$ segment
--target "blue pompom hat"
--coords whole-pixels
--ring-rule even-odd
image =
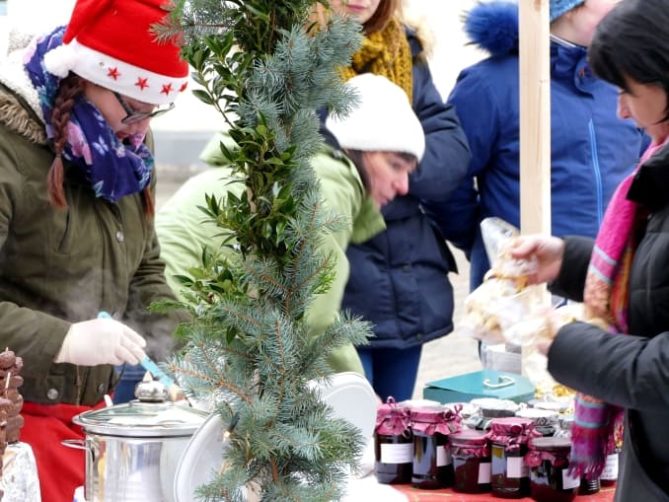
[[[576,7],[577,7],[585,2],[585,0],[550,0],[550,20],[551,22]]]

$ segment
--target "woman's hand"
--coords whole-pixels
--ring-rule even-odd
[[[558,276],[562,263],[564,251],[564,242],[559,238],[537,234],[537,235],[522,236],[518,237],[511,242],[509,248],[512,257],[521,260],[534,260],[537,264],[536,272],[529,274],[528,279],[530,284],[536,284],[553,281]]]
[[[144,348],[146,344],[145,340],[135,331],[118,321],[106,318],[99,318],[91,320],[72,324],[64,339],[62,346],[53,362],[60,363],[68,363],[85,366],[95,366],[103,364],[112,364],[116,365],[124,363],[137,364],[145,357]]]

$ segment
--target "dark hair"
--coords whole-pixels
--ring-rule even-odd
[[[643,84],[657,85],[664,89],[665,93],[669,98],[669,0],[623,0],[599,24],[588,52],[590,64],[596,75],[624,90],[629,92],[628,79]],[[663,120],[669,120],[669,103]]]
[[[395,15],[397,15],[401,4],[401,0],[380,0],[378,7],[370,19],[364,23],[363,27],[365,34],[369,35],[375,32],[382,30]]]
[[[353,162],[359,174],[364,186],[365,190],[369,192],[371,185],[370,177],[365,165],[364,160],[365,151],[353,149],[345,149],[344,152],[349,159]],[[412,154],[403,152],[393,152],[407,162],[417,162],[416,156]]]
[[[65,167],[63,163],[62,155],[68,138],[68,125],[72,111],[77,99],[84,91],[85,81],[74,73],[71,73],[61,81],[54,102],[51,118],[54,134],[52,143],[55,156],[47,176],[47,189],[50,201],[53,206],[60,209],[67,208],[67,200],[64,187],[65,177]],[[149,184],[142,193],[144,212],[148,219],[152,219],[155,213],[155,205],[152,190]]]

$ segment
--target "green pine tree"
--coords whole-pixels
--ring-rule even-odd
[[[179,334],[187,339],[187,350],[170,365],[187,392],[213,396],[229,434],[224,462],[215,481],[199,490],[204,500],[244,501],[244,487],[254,485],[264,501],[329,501],[341,498],[344,478],[359,458],[364,440],[352,425],[334,417],[308,382],[332,374],[326,359],[334,349],[346,343],[363,344],[370,333],[368,324],[344,316],[323,333],[312,333],[304,316],[314,296],[327,290],[333,278],[333,257],[318,254],[321,232],[337,230],[342,221],[322,208],[318,182],[308,161],[322,146],[315,110],[325,107],[336,113],[345,113],[354,99],[342,84],[336,68],[347,65],[361,40],[359,24],[334,18],[325,27],[311,23],[310,14],[318,2],[311,0],[182,0],[175,3],[170,23],[157,28],[159,38],[185,32],[184,54],[195,70],[195,80],[203,87],[194,94],[221,113],[235,146],[220,148],[243,188],[231,191],[223,201],[208,196],[201,209],[217,223],[226,239],[221,253],[203,253],[203,266],[180,279],[187,291],[193,321],[180,327]]]

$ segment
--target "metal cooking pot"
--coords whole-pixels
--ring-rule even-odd
[[[168,394],[158,381],[140,383],[137,392],[138,399],[128,403],[85,412],[73,418],[73,422],[83,427],[86,436],[84,441],[64,441],[65,446],[84,449],[86,454],[85,496],[86,502],[173,502],[175,471],[180,458],[191,436],[207,417],[205,412],[164,401]]]

